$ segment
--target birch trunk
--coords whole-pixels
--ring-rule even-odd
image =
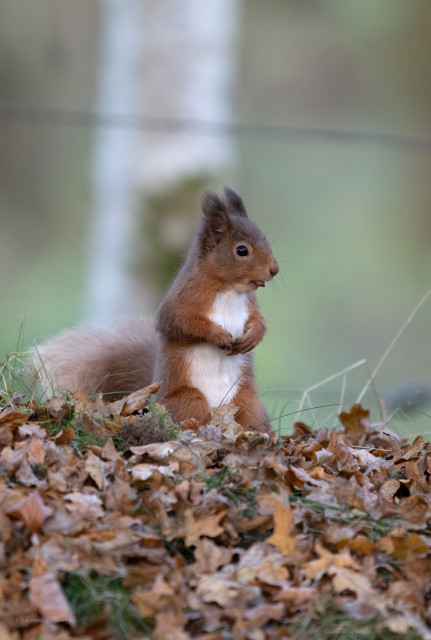
[[[102,113],[135,114],[211,121],[228,120],[233,117],[232,88],[236,73],[236,40],[239,0],[136,0],[100,0],[103,22],[98,108]],[[93,182],[93,213],[90,235],[90,258],[85,310],[86,319],[98,323],[104,322],[116,315],[134,312],[148,313],[155,305],[157,295],[153,289],[151,273],[144,273],[141,283],[134,282],[129,266],[134,253],[148,250],[148,239],[140,236],[137,242],[139,216],[144,207],[146,193],[163,189],[164,185],[198,174],[217,174],[232,163],[233,145],[228,138],[184,132],[155,132],[116,128],[99,128],[95,142]]]

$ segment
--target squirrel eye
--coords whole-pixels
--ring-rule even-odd
[[[238,256],[243,257],[247,256],[249,253],[249,251],[247,247],[243,245],[239,245],[236,249],[236,252]]]

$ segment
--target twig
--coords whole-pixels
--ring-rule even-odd
[[[366,363],[366,359],[362,359],[354,364],[326,378],[322,381],[311,386],[304,390],[295,418],[295,422],[296,422],[300,413],[301,412],[306,399],[308,399],[310,406],[311,402],[309,395],[310,392],[339,377]]]

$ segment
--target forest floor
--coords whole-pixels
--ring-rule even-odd
[[[161,407],[147,397],[151,388],[110,404],[83,396],[24,402],[17,393],[0,392],[0,640],[152,638],[156,640],[267,640],[297,639],[386,640],[431,638],[431,444],[419,436],[411,443],[404,443],[383,424],[371,424],[368,412],[358,405],[340,415],[340,429],[311,431],[304,423],[296,423],[292,435],[280,437],[244,430],[234,422],[231,407],[220,408],[209,425],[193,431],[179,431]]]

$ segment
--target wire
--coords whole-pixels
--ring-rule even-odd
[[[45,106],[36,106],[20,103],[0,102],[0,119],[23,121],[31,123],[96,128],[128,129],[152,132],[185,132],[196,135],[263,137],[286,141],[320,140],[332,142],[366,144],[407,149],[411,148],[427,150],[431,149],[431,135],[402,133],[398,132],[357,130],[302,126],[202,120],[198,119],[128,114],[105,113],[88,110],[69,109]]]

